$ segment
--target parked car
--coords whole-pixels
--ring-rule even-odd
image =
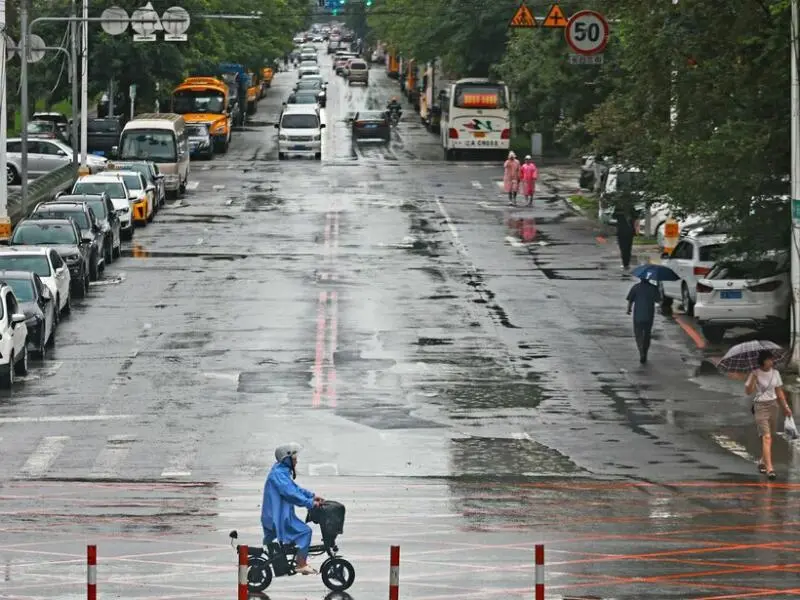
[[[165,186],[164,175],[160,174],[157,163],[146,161],[120,161],[116,160],[108,164],[108,170],[119,170],[138,171],[144,175],[147,181],[155,187],[155,194],[157,201],[157,207],[163,206],[166,201],[166,190]]]
[[[391,125],[386,111],[359,111],[354,114],[351,120],[352,139],[356,141],[359,139],[382,139],[386,142],[389,142],[391,138]]]
[[[29,352],[33,352],[43,359],[46,354],[46,348],[54,342],[58,318],[56,305],[48,287],[42,281],[36,273],[23,271],[1,271],[0,280],[9,285],[12,289],[17,300],[20,310],[26,317],[25,325],[27,329],[26,344]]]
[[[68,136],[64,134],[62,130],[55,121],[48,120],[32,120],[27,123],[27,133],[30,138],[41,138],[58,140],[66,144],[68,143]]]
[[[105,232],[88,203],[81,201],[74,202],[66,201],[62,197],[54,201],[39,203],[30,215],[30,219],[72,219],[78,227],[81,250],[87,255],[90,280],[95,281],[99,278],[99,274],[105,267],[105,258],[110,252],[111,239],[106,237]]]
[[[133,223],[145,226],[154,219],[156,207],[155,187],[147,182],[146,178],[138,171],[111,170],[109,174],[117,177],[124,182],[129,194],[130,204],[133,216]]]
[[[76,181],[70,193],[75,194],[90,194],[88,195],[107,193],[111,200],[120,219],[122,239],[131,240],[134,235],[134,230],[128,190],[124,181],[117,177],[108,173],[102,174],[85,176]]]
[[[352,85],[355,83],[362,83],[367,87],[369,80],[369,67],[365,61],[359,59],[357,60],[351,60],[347,66],[345,72],[348,82],[348,86]]]
[[[89,205],[103,230],[104,238],[104,253],[105,263],[109,264],[121,255],[121,223],[113,204],[107,193],[93,195],[75,195],[63,194],[57,197],[58,201],[63,203],[84,202]]]
[[[33,121],[50,121],[56,124],[56,125],[61,132],[68,144],[72,145],[71,134],[71,124],[69,119],[61,113],[55,112],[35,112],[32,116]]]
[[[696,287],[695,317],[707,339],[712,342],[719,342],[727,329],[740,326],[759,328],[788,325],[790,318],[792,292],[790,284],[790,257],[788,251],[776,251],[756,260],[733,259],[718,262],[706,277],[698,280]]]
[[[120,137],[124,124],[120,118],[116,117],[96,119],[89,119],[87,122],[88,151],[101,156],[106,156],[111,155],[113,148],[119,145]]]
[[[186,131],[188,138],[190,154],[191,158],[199,157],[207,159],[213,158],[213,145],[208,126],[204,124],[187,124]]]
[[[70,291],[71,283],[70,271],[58,251],[54,247],[32,246],[10,246],[6,248],[0,248],[0,271],[27,271],[36,273],[48,287],[52,295],[56,298],[59,314],[69,314],[71,310],[71,295]],[[64,221],[74,227],[76,227],[72,221]],[[88,290],[88,275],[85,281]]]
[[[678,243],[671,254],[663,253],[661,257],[661,263],[672,270],[681,278],[677,281],[672,282],[662,281],[662,293],[665,300],[678,300],[686,314],[693,315],[696,301],[696,288],[698,279],[707,276],[723,250],[728,237],[724,235],[695,235],[686,237]]]
[[[17,375],[24,376],[28,371],[28,361],[26,316],[22,311],[10,285],[0,280],[0,380],[5,388],[9,388],[13,386]]]
[[[35,139],[28,139],[28,174],[29,178],[39,177],[71,163],[73,156],[73,150],[61,141],[54,139]],[[7,181],[9,185],[17,185],[21,182],[20,174],[22,170],[22,143],[20,138],[12,138],[7,141]],[[87,159],[87,166],[93,174],[105,169],[107,162],[105,158],[89,155]]]

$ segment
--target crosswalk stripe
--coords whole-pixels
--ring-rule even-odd
[[[179,452],[172,456],[168,463],[168,467],[162,471],[161,476],[165,478],[187,477],[191,476],[191,464],[194,459],[200,441],[198,433],[192,432],[187,437],[181,445]]]
[[[20,471],[21,474],[30,477],[40,477],[44,475],[63,450],[70,438],[69,436],[49,436],[42,439],[34,452],[28,459]]]
[[[122,434],[120,435],[109,436],[106,445],[98,456],[92,469],[90,476],[98,478],[109,478],[115,475],[117,471],[129,453],[132,445],[136,438],[131,435]]]

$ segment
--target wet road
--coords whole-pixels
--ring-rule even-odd
[[[245,542],[259,543],[261,486],[277,443],[301,442],[300,484],[348,506],[348,521],[339,545],[358,570],[352,598],[370,600],[387,594],[389,544],[400,544],[402,598],[531,598],[533,544],[546,543],[549,597],[590,594],[618,598],[736,598],[798,595],[795,528],[799,504],[792,450],[779,441],[777,462],[790,479],[770,486],[759,481],[750,457],[756,449],[745,398],[732,395],[728,382],[692,376],[701,356],[673,321],[658,321],[649,366],[639,366],[622,300],[630,282],[618,269],[613,246],[595,238],[591,226],[568,211],[562,199],[576,188],[576,169],[546,165],[534,208],[505,207],[497,163],[443,163],[437,138],[423,129],[409,108],[389,145],[351,145],[346,115],[359,108],[377,108],[398,91],[377,69],[368,88],[349,88],[331,74],[322,161],[278,161],[274,122],[296,74],[279,74],[255,118],[223,157],[193,164],[188,195],[159,214],[59,329],[55,350],[13,392],[0,397],[0,555],[5,573],[0,598],[83,598],[85,543],[98,544],[100,595],[123,598],[225,598],[235,593],[235,558],[226,533],[236,527]],[[268,590],[272,600],[325,597],[319,578],[277,579]]]

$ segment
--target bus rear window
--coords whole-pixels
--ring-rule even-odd
[[[504,87],[495,85],[464,85],[456,88],[455,93],[455,106],[458,108],[470,108],[483,109],[506,108],[506,103],[505,92]]]

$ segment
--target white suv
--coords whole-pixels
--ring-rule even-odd
[[[325,126],[321,121],[319,112],[315,106],[309,105],[287,105],[280,117],[279,123],[275,125],[279,132],[278,151],[278,156],[281,160],[291,155],[311,156],[317,160],[321,160],[321,144],[322,130]]]
[[[84,176],[77,180],[74,185],[71,194],[97,195],[107,193],[120,219],[120,234],[122,239],[130,240],[133,236],[134,230],[130,201],[130,193],[123,179],[113,172]]]
[[[4,387],[9,388],[13,385],[16,375],[25,376],[28,371],[27,334],[26,317],[21,309],[11,287],[6,283],[0,280],[0,381]]]
[[[661,264],[669,268],[679,276],[679,281],[662,281],[662,291],[665,298],[680,301],[683,309],[689,316],[693,316],[697,296],[696,291],[697,281],[709,274],[727,240],[726,235],[690,235],[680,240],[671,254],[664,253],[661,257]]]

